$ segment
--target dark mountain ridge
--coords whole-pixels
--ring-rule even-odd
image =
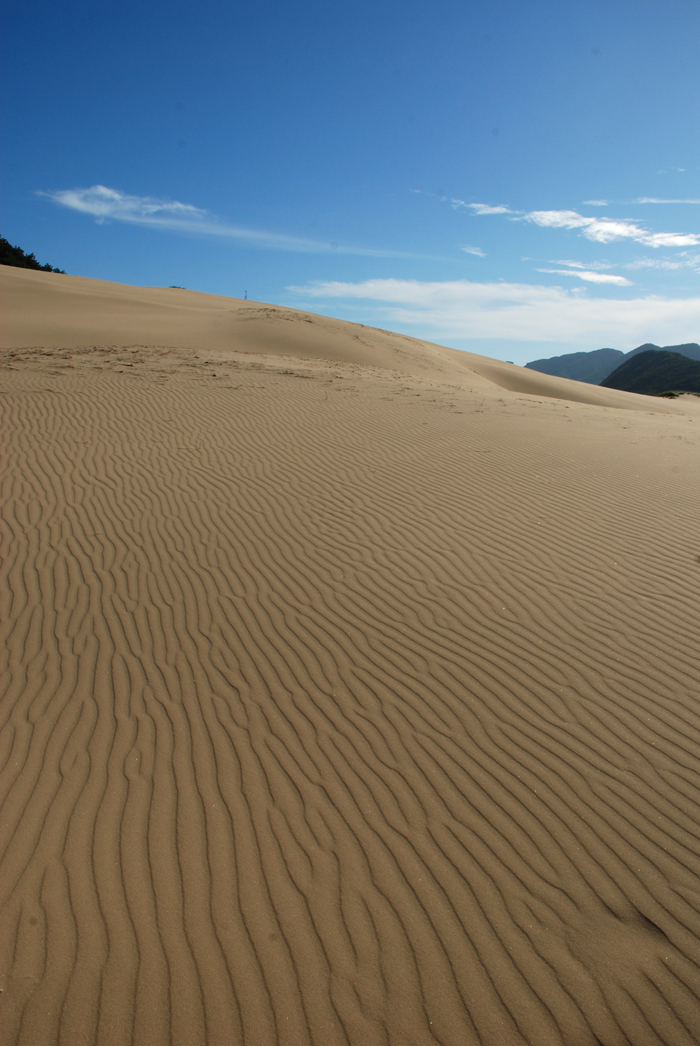
[[[604,380],[626,361],[638,355],[649,351],[679,354],[691,360],[700,362],[700,344],[690,343],[661,347],[651,343],[646,343],[625,354],[618,350],[607,348],[585,352],[578,352],[530,362],[524,366],[540,372],[593,384],[602,384]]]
[[[625,357],[621,351],[609,348],[604,348],[587,352],[578,352],[530,362],[524,365],[528,368],[544,373],[560,377],[568,378],[593,384],[597,384],[617,367]]]
[[[700,363],[680,353],[652,348],[630,354],[626,360],[599,384],[604,387],[649,395],[662,395],[674,392],[696,392],[700,394]]]
[[[679,354],[695,361],[700,362],[700,345],[696,343],[687,343],[660,347],[652,343],[646,343],[634,349],[625,355],[625,360],[647,351],[665,352]]]

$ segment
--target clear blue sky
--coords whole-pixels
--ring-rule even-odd
[[[6,0],[3,62],[3,218],[0,230],[11,242],[74,274],[142,285],[171,285],[301,307],[405,332],[517,362],[563,352],[611,346],[626,350],[648,339],[663,344],[700,339],[700,6],[696,0],[535,0],[327,2],[99,2]]]

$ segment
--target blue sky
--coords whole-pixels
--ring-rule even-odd
[[[172,285],[294,306],[388,328],[516,362],[583,349],[700,341],[700,8],[695,0],[419,2],[285,3],[187,2],[8,2],[5,22],[2,235],[73,274],[142,285]]]

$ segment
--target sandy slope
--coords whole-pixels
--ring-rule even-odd
[[[148,348],[160,347],[205,353],[216,358],[231,351],[289,356],[392,369],[404,374],[455,383],[466,388],[492,391],[494,385],[512,392],[560,398],[575,402],[663,413],[678,413],[677,405],[546,375],[477,355],[458,351],[386,331],[282,307],[171,288],[140,288],[83,278],[4,267],[0,267],[0,348],[64,347],[88,349],[125,346]],[[700,408],[695,403],[680,412]]]
[[[700,564],[697,400],[668,403],[592,388],[322,317],[188,292],[135,288],[0,267],[4,320],[0,404],[7,450],[2,490],[3,691],[0,701],[0,1043],[27,1046],[214,1046],[395,1046],[562,1046],[689,1046],[700,1041]]]

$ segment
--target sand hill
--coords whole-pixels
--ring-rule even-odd
[[[577,383],[381,331],[283,308],[178,290],[133,287],[0,266],[4,459],[2,495],[2,695],[0,699],[0,1043],[25,1046],[636,1046],[691,1046],[700,1040],[700,568],[699,401],[693,396],[667,402]]]

